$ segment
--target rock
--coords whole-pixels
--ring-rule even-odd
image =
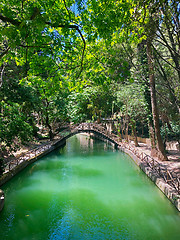
[[[4,200],[5,198],[4,193],[0,188],[0,211],[3,209],[4,205]]]

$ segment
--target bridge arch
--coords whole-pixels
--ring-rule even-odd
[[[118,148],[119,142],[118,144],[118,139],[117,135],[114,134],[109,132],[106,128],[99,124],[91,123],[80,123],[82,124],[71,126],[69,128],[69,133],[68,133],[64,136],[59,139],[59,141],[65,141],[69,138],[77,134],[83,133],[87,133],[91,136],[96,137],[96,138],[106,142],[109,142],[114,145],[115,148]],[[67,129],[66,130],[67,132]]]

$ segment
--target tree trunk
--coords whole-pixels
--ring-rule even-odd
[[[155,153],[157,153],[156,146],[155,135],[154,130],[152,113],[151,98],[149,82],[148,67],[147,50],[146,51],[147,47],[146,46],[147,44],[145,40],[144,40],[139,44],[138,45],[138,52],[139,60],[143,66],[142,71],[144,78],[143,84],[144,88],[144,97],[145,99],[147,112],[148,120],[149,135],[151,142],[151,155],[155,157]]]
[[[150,138],[151,144],[151,156],[153,157],[157,156],[157,152],[156,145],[155,135],[153,126],[153,122],[149,119],[148,123],[149,131]]]
[[[155,132],[156,137],[157,141],[157,156],[159,159],[160,160],[168,160],[166,155],[162,139],[160,133],[159,117],[157,105],[155,87],[155,81],[154,72],[153,61],[153,57],[151,45],[151,41],[149,39],[147,42],[147,53],[149,72],[149,81],[150,85],[151,101],[152,110],[153,120]]]
[[[137,138],[136,126],[136,122],[135,124],[132,120],[131,122],[131,126],[134,139],[134,143],[137,148],[139,146]]]
[[[125,138],[128,143],[129,141],[128,133],[129,129],[129,125],[127,124],[125,131]]]
[[[53,131],[52,133],[52,128],[49,122],[49,118],[48,109],[49,103],[47,99],[46,100],[46,110],[45,108],[46,114],[45,112],[46,117],[45,120],[47,128],[48,126],[49,132],[49,136],[50,140],[53,140],[54,136]]]
[[[50,140],[53,140],[54,134],[53,134],[51,125],[49,123],[49,118],[47,114],[46,116],[46,125],[49,129],[49,136]]]
[[[153,121],[152,123],[149,119],[148,124],[150,137],[151,143],[151,148],[155,148],[156,146],[155,135],[153,125]]]
[[[125,138],[128,143],[129,141],[128,133],[129,131],[129,117],[126,113],[125,122]]]

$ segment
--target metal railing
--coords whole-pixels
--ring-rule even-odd
[[[35,148],[27,152],[26,152],[18,158],[11,161],[6,164],[5,168],[5,172],[12,170],[15,166],[17,166],[22,163],[36,157],[42,153],[48,150],[52,145],[53,144],[50,143],[46,144],[46,145]]]
[[[180,180],[178,176],[174,173],[173,173],[160,163],[152,157],[143,152],[139,152],[139,151],[129,144],[123,144],[122,146],[128,149],[129,150],[141,160],[141,161],[146,163],[149,168],[150,166],[151,171],[156,173],[165,180],[165,182],[175,189],[178,193],[179,195],[180,193]]]

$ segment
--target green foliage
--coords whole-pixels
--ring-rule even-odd
[[[167,140],[165,141],[170,141],[174,140],[179,141],[180,137],[180,125],[179,125],[175,122],[173,123],[172,121],[170,124],[172,129],[169,129],[167,125],[161,127],[161,134],[164,140],[165,139]]]
[[[122,85],[117,93],[117,98],[120,109],[123,115],[127,114],[132,118],[142,120],[146,118],[146,109],[144,97],[143,92],[139,84],[134,83],[132,84],[126,85]]]
[[[16,61],[17,65],[25,66],[27,63],[31,63],[32,65],[36,65],[37,56],[43,55],[50,59],[51,63],[51,69],[57,67],[62,74],[71,73],[71,68],[77,68],[80,73],[82,66],[78,63],[79,59],[83,53],[82,48],[84,48],[84,40],[78,26],[78,18],[73,11],[74,1],[70,0],[64,1],[59,0],[55,1],[51,0],[45,1],[40,0],[34,1],[20,1],[8,0],[10,1],[4,0],[0,2],[1,13],[0,17],[1,21],[0,36],[1,44],[0,48],[2,53],[1,58],[2,62],[10,62],[12,59]]]
[[[70,120],[74,122],[80,122],[85,121],[89,119],[93,120],[97,120],[99,118],[110,116],[112,112],[112,109],[113,101],[115,101],[115,94],[109,86],[109,89],[108,89],[101,86],[93,86],[95,85],[84,88],[81,92],[75,92],[75,91],[70,94],[68,98],[68,115]]]
[[[119,89],[117,92],[117,105],[119,106],[119,110],[118,114],[122,121],[126,124],[132,129],[136,127],[139,134],[139,135],[146,134],[146,129],[148,129],[148,121],[147,117],[148,113],[145,100],[142,86],[136,83],[132,83],[132,84],[125,85],[123,84]]]
[[[9,101],[7,102],[1,101],[0,104],[1,113],[0,118],[0,134],[1,150],[3,151],[8,148],[9,151],[13,151],[17,149],[18,148],[20,143],[23,143],[30,140],[32,135],[32,127],[29,125],[28,120],[21,110],[21,106],[17,103],[14,103]]]

